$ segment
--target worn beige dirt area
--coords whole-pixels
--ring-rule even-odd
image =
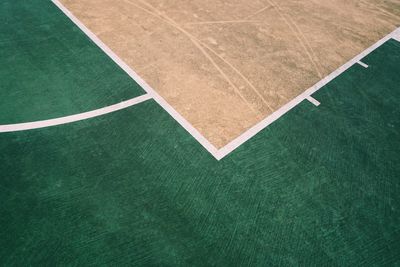
[[[60,0],[64,5],[122,59],[214,145],[220,148],[303,92],[311,86],[400,25],[400,0],[219,0]]]

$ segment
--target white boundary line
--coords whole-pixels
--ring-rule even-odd
[[[266,118],[235,139],[224,147],[218,151],[218,158],[221,159],[230,153],[262,130],[285,114],[301,102],[340,75],[352,66],[377,48],[397,34],[400,34],[400,27],[391,33],[386,36],[343,65],[326,77],[311,87],[288,103]]]
[[[400,30],[399,32],[396,36],[392,37],[399,42],[400,42]]]
[[[318,107],[318,105],[319,107],[321,103],[317,100],[311,96],[308,96],[306,99],[311,103]]]
[[[73,115],[54,119],[32,122],[4,125],[0,125],[0,133],[20,131],[36,129],[65,124],[79,121],[104,115],[113,112],[124,109],[129,107],[143,102],[147,100],[152,99],[150,95],[145,94],[138,97],[113,105],[95,110],[83,113]]]
[[[210,153],[215,156],[218,152],[218,149],[214,146],[196,129],[184,118],[170,105],[153,89],[134,71],[120,58],[106,45],[77,18],[65,7],[57,0],[52,0],[53,3],[68,17],[101,49],[134,80],[166,111],[185,129]]]
[[[245,132],[222,148],[218,149],[213,145],[196,129],[170,105],[134,71],[105,44],[78,19],[65,7],[57,0],[52,0],[53,3],[68,17],[101,49],[134,80],[165,110],[185,129],[210,153],[218,160],[222,159],[245,142],[254,136],[259,132],[278,119],[308,97],[331,81],[378,47],[391,38],[400,33],[400,27],[383,38],[360,54],[352,59],[319,82],[307,90],[254,126]]]

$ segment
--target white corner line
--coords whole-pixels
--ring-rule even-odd
[[[220,149],[218,149],[213,145],[196,129],[184,118],[162,97],[149,85],[132,69],[92,32],[77,18],[65,7],[57,0],[51,0],[55,5],[73,22],[101,49],[134,80],[168,113],[212,155],[218,160],[220,160],[272,123],[278,119],[315,92],[341,74],[364,57],[388,40],[397,34],[400,34],[400,27],[383,38],[373,45],[317,83],[260,122]]]
[[[57,0],[52,0],[53,3],[74,23],[106,54],[119,66],[134,80],[166,111],[190,134],[210,153],[216,158],[217,158],[218,149],[213,145],[196,129],[184,118],[170,105],[150,86],[132,69],[120,58],[105,44],[92,32],[77,18],[65,7]]]
[[[361,61],[356,62],[363,67],[366,68],[370,67],[369,66]]]
[[[54,126],[71,123],[96,117],[124,109],[143,102],[147,100],[151,99],[151,95],[145,94],[138,97],[113,105],[95,110],[78,114],[52,119],[33,122],[21,123],[16,124],[0,125],[0,133],[22,131],[36,129]]]
[[[306,97],[307,100],[314,105],[318,107],[318,105],[319,107],[321,103],[317,100],[311,96]]]
[[[248,130],[232,141],[218,151],[217,159],[222,159],[244,143],[250,139],[285,114],[304,100],[323,87],[340,75],[352,66],[357,63],[363,58],[379,47],[387,41],[397,35],[400,35],[400,27],[395,30],[381,39],[377,42],[349,61],[334,71],[329,75],[317,83],[289,102],[257,124],[252,127]]]

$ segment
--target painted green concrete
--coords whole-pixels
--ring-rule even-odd
[[[49,0],[1,0],[0,5],[0,124],[8,124],[47,119],[70,115],[104,107],[141,95],[145,92],[132,80],[93,43]]]
[[[323,266],[394,266],[400,264],[400,90],[400,43],[391,40],[364,60],[370,66],[367,70],[357,64],[313,96],[323,103],[318,108],[305,101],[219,163],[154,102],[149,101],[122,111],[85,121],[44,129],[0,135],[0,258],[2,266],[80,266],[84,265],[103,266]]]

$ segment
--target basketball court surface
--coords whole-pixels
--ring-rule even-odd
[[[3,0],[0,4],[0,250],[0,266],[79,266],[84,265],[187,266],[400,266],[400,1],[380,1],[259,0],[250,2],[242,0],[191,1],[173,0]]]

